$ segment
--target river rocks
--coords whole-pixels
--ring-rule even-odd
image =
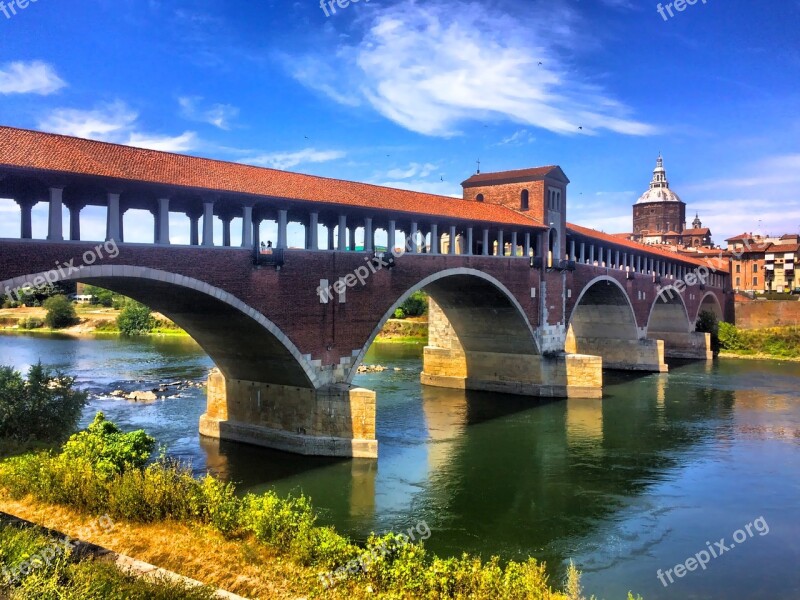
[[[122,390],[117,389],[119,390],[115,390],[109,394],[113,397],[118,398],[122,398],[126,397],[126,393]]]
[[[358,373],[369,373],[382,372],[387,370],[387,368],[381,365],[360,365],[357,370]]]
[[[143,402],[154,401],[158,399],[155,393],[151,391],[138,391],[129,393],[126,397],[128,400],[132,400],[138,402]]]

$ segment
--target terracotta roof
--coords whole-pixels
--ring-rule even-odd
[[[536,227],[544,227],[543,223],[497,204],[470,202],[455,198],[295,173],[210,159],[143,149],[73,137],[0,126],[0,166],[42,170],[58,173],[78,174],[220,192],[237,193],[388,211],[412,213],[468,221]]]
[[[752,240],[753,238],[752,234],[748,233],[744,233],[727,239],[725,241],[729,242],[734,241],[741,241]]]
[[[800,235],[798,234],[785,234],[780,237],[781,240],[794,239],[800,237]]]
[[[710,233],[710,229],[703,227],[704,228],[699,228],[685,229],[682,233],[682,235],[706,235]]]
[[[530,181],[541,180],[552,174],[557,168],[560,175],[565,177],[563,173],[559,167],[554,165],[540,167],[478,174],[475,174],[460,184],[464,187],[473,187],[484,184],[491,183],[522,181]]]
[[[678,261],[698,266],[702,265],[707,266],[707,261],[692,258],[679,254],[674,251],[670,252],[659,248],[620,238],[612,234],[608,234],[574,224],[568,222],[567,226],[568,230],[576,234],[586,236],[618,246],[623,247],[643,253],[659,256],[675,261]],[[727,271],[727,266],[717,270]]]
[[[773,244],[766,250],[769,252],[778,254],[780,253],[797,252],[800,247],[800,244]]]

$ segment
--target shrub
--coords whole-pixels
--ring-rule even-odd
[[[47,326],[53,329],[58,329],[68,327],[78,322],[77,317],[73,304],[66,296],[60,295],[56,295],[45,300],[43,305],[47,312],[45,319]]]
[[[148,307],[132,300],[128,300],[117,319],[117,327],[122,334],[131,336],[138,335],[144,335],[150,333],[155,326],[155,321]]]
[[[83,293],[92,296],[92,304],[107,307],[112,307],[115,298],[115,294],[109,290],[95,286],[88,285],[84,286]]]
[[[396,319],[405,319],[406,315],[403,309],[401,308],[397,308],[394,312],[393,317]]]
[[[29,330],[36,329],[44,327],[45,322],[41,319],[33,317],[29,317],[19,321],[18,325],[20,329]]]
[[[400,307],[406,317],[416,317],[424,315],[427,311],[428,305],[428,298],[426,294],[421,291],[414,292]]]
[[[718,353],[720,348],[719,335],[719,324],[716,315],[710,311],[701,311],[696,322],[696,332],[709,333],[711,337],[711,348],[713,352]]]
[[[27,380],[23,379],[22,374],[10,367],[0,367],[0,439],[9,439],[24,442],[33,440],[45,442],[60,442],[75,429],[82,410],[87,401],[86,394],[75,390],[73,378],[54,373],[38,363],[29,368]]]
[[[732,351],[744,349],[739,331],[733,324],[723,322],[719,323],[718,332],[718,337],[721,348]]]
[[[157,442],[142,430],[123,433],[116,424],[106,420],[102,412],[98,412],[93,421],[86,430],[73,435],[64,446],[61,456],[68,461],[75,463],[86,462],[102,477],[106,478],[133,469],[142,469],[149,459]]]

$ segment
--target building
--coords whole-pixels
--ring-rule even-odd
[[[800,250],[800,236],[796,234],[786,234],[780,237],[764,237],[758,234],[744,233],[727,239],[728,251],[731,256],[731,282],[734,290],[741,292],[761,293],[768,292],[788,292],[798,287],[795,271],[796,258]]]
[[[675,251],[693,251],[698,248],[713,248],[710,229],[703,226],[697,213],[690,229],[686,227],[686,205],[670,187],[662,157],[659,153],[649,189],[637,200],[633,207],[633,231],[628,238],[643,244],[666,246]],[[628,237],[628,233],[619,235]]]

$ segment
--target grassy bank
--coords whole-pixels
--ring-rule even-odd
[[[428,335],[428,325],[427,318],[421,318],[395,319],[390,319],[386,324],[378,336],[376,341],[383,343],[427,343]]]
[[[151,581],[140,579],[124,573],[114,565],[101,559],[89,559],[78,562],[74,552],[41,531],[17,528],[9,525],[0,525],[0,564],[4,568],[0,572],[0,597],[12,600],[123,600],[167,600],[181,598],[196,600],[211,600],[215,591],[209,588],[193,588],[166,579]]]
[[[120,331],[117,325],[117,319],[121,311],[117,309],[83,304],[77,304],[75,308],[79,322],[72,326],[60,329],[49,328],[44,325],[46,310],[42,307],[24,307],[0,309],[0,331],[49,334],[56,333],[77,336],[86,336],[99,334],[106,335],[119,335]],[[148,335],[170,335],[187,336],[187,333],[161,314],[153,313],[156,320],[156,326]]]
[[[772,359],[800,360],[800,327],[785,327],[756,330],[743,330],[727,323],[720,323],[719,328],[720,356]]]
[[[273,493],[237,495],[233,487],[210,477],[195,480],[187,469],[164,459],[145,466],[143,460],[156,442],[141,432],[126,434],[99,417],[87,431],[74,435],[59,451],[28,453],[0,462],[0,509],[35,522],[75,535],[91,516],[107,515],[116,525],[108,532],[89,531],[89,541],[221,588],[253,598],[445,598],[575,600],[582,598],[577,573],[573,570],[564,593],[552,588],[542,565],[533,559],[501,565],[497,557],[486,561],[468,555],[447,559],[438,558],[401,534],[373,535],[360,547],[331,528],[318,526],[309,499],[301,497],[280,498]]]

